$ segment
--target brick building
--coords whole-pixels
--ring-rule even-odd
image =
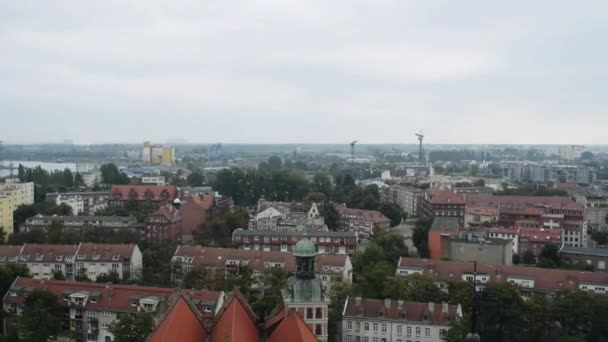
[[[460,231],[460,223],[458,217],[436,217],[433,221],[432,225],[428,233],[428,245],[431,259],[438,260],[443,256],[444,252],[448,247],[445,243],[444,237],[458,236]]]
[[[178,196],[177,188],[174,186],[136,185],[111,185],[110,196],[108,200],[110,205],[121,205],[131,200],[155,205],[157,206],[164,203],[172,203]]]
[[[167,204],[160,207],[153,213],[146,218],[146,223],[144,233],[144,239],[148,241],[156,243],[167,242],[182,241],[182,219],[181,212],[171,204]]]
[[[374,229],[383,230],[387,230],[391,228],[391,220],[378,211],[374,211],[348,208],[342,205],[337,205],[336,208],[339,214],[338,228],[344,231],[356,232],[359,238],[370,238],[373,234]]]
[[[246,250],[273,251],[281,251],[285,252],[292,251],[294,246],[303,238],[305,232],[297,231],[267,231],[238,229],[233,232],[232,241],[234,245]],[[318,254],[352,254],[356,252],[357,244],[357,233],[350,231],[340,231],[336,232],[330,231],[309,231],[306,236],[316,244]]]
[[[464,225],[465,207],[465,201],[463,195],[454,193],[453,191],[445,189],[429,189],[423,194],[425,195],[421,198],[420,211],[420,216],[426,220],[431,221],[437,217],[452,217],[457,218],[460,225]]]
[[[562,246],[562,230],[558,229],[530,228],[521,228],[519,231],[519,249],[518,253],[522,255],[528,251],[531,251],[535,257],[539,257],[544,247],[551,244],[557,246],[558,248]]]

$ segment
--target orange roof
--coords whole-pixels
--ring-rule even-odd
[[[207,333],[201,322],[194,311],[183,296],[182,296],[169,311],[164,319],[156,329],[151,334],[148,339],[149,342],[171,342],[175,341],[186,342],[201,342],[205,340]]]
[[[112,185],[110,193],[112,199],[128,200],[132,198],[136,200],[154,200],[158,201],[165,200],[174,200],[177,196],[177,188],[172,185],[165,186],[145,185]]]
[[[426,194],[426,198],[433,204],[465,204],[465,201],[462,195],[446,189],[427,189]]]
[[[270,336],[269,342],[282,342],[286,341],[301,342],[317,342],[317,339],[308,325],[304,321],[297,312],[291,309],[286,318],[282,320]]]
[[[236,291],[234,291],[223,310],[219,314],[212,331],[210,342],[259,342],[260,338],[258,329],[256,325],[256,317],[249,307],[245,299]]]

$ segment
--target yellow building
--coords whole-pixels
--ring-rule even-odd
[[[13,210],[16,210],[19,205],[26,204],[34,204],[34,182],[23,183],[11,182],[7,183],[0,183],[0,196],[9,197]]]
[[[0,197],[0,228],[4,231],[7,236],[13,233],[13,207],[12,202],[10,197]]]
[[[174,152],[174,148],[168,146],[164,146],[162,152],[162,165],[169,166],[170,166],[174,165],[175,161]]]

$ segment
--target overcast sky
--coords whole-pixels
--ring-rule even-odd
[[[70,139],[78,143],[164,141],[183,138],[191,142],[258,143],[344,143],[356,139],[363,143],[416,143],[414,131],[423,130],[429,143],[523,143],[608,144],[608,1],[490,1],[444,0],[399,1],[225,0],[211,1],[39,0],[0,1],[0,139],[8,143],[55,142]]]

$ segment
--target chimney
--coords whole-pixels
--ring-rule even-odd
[[[434,313],[435,303],[433,302],[429,302],[428,305],[428,311],[432,313],[433,311]]]
[[[386,310],[390,309],[391,305],[391,300],[390,298],[386,298],[385,301],[384,305]]]
[[[442,312],[444,313],[448,313],[448,309],[449,309],[448,303],[444,302],[442,304]]]

